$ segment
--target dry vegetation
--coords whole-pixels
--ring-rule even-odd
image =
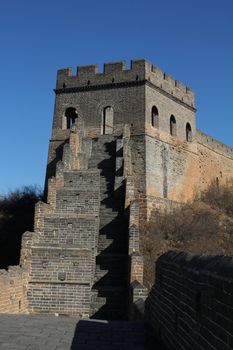
[[[35,186],[26,186],[18,190],[9,192],[6,196],[0,198],[0,268],[6,268],[10,265],[17,265],[19,262],[21,242],[22,234],[26,231],[32,231],[34,223],[34,211],[35,203],[42,199],[42,192]]]
[[[191,203],[188,203],[181,207],[176,209],[171,213],[162,216],[157,213],[156,217],[156,221],[147,223],[142,243],[144,258],[144,283],[149,288],[154,284],[154,263],[160,255],[169,250],[184,250],[195,254],[222,255],[233,255],[233,180],[226,185],[218,187],[211,185],[207,191],[202,194],[201,198],[195,200]]]

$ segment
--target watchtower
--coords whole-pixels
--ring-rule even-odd
[[[70,314],[82,317],[113,318],[126,318],[131,305],[137,298],[146,297],[146,290],[143,286],[143,256],[140,244],[145,222],[156,217],[157,213],[171,210],[175,206],[192,198],[208,186],[211,181],[224,182],[233,175],[233,150],[196,129],[194,92],[150,63],[144,60],[133,60],[130,69],[126,69],[124,62],[110,63],[104,64],[104,71],[100,74],[96,65],[78,67],[77,74],[73,76],[70,68],[59,70],[57,76],[55,106],[51,142],[50,140],[46,181],[47,203],[39,203],[36,208],[35,219],[35,234],[24,238],[23,264],[30,270],[28,293],[29,311],[38,312]]]
[[[132,166],[135,177],[137,191],[142,195],[175,200],[180,200],[179,192],[188,192],[183,188],[175,189],[177,182],[177,170],[168,172],[168,154],[172,154],[177,144],[187,150],[195,151],[193,145],[196,129],[194,98],[194,93],[187,87],[147,61],[143,60],[132,60],[130,69],[125,69],[125,62],[108,63],[104,64],[103,72],[99,74],[97,65],[82,66],[77,68],[77,73],[74,77],[70,68],[59,70],[57,75],[55,108],[52,135],[49,150],[47,178],[54,175],[54,165],[58,159],[61,159],[61,147],[68,139],[71,125],[78,119],[83,123],[85,136],[92,138],[107,134],[118,137],[122,135],[124,125],[130,125],[134,154],[134,161]],[[177,157],[181,156],[179,151]],[[192,192],[188,196],[193,196]]]

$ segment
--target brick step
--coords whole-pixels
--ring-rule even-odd
[[[96,264],[100,264],[105,262],[106,261],[119,262],[119,261],[124,262],[122,261],[126,262],[128,258],[127,254],[111,254],[105,253],[107,254],[102,254],[96,257]]]
[[[111,137],[104,137],[100,136],[100,137],[93,139],[92,140],[92,149],[103,149],[103,147],[107,150],[109,151],[110,150],[113,148],[116,149],[116,139],[115,137],[109,138]]]
[[[115,156],[115,152],[111,154],[107,153],[108,152],[103,152],[99,153],[94,151],[92,151],[92,154],[90,158],[89,159],[88,164],[98,164],[100,166],[104,167],[105,164],[111,164],[111,163],[115,164],[115,160],[116,160]]]
[[[103,199],[101,204],[100,205],[100,215],[106,216],[106,214],[109,214],[113,216],[119,216],[120,218],[124,217],[124,213],[126,213],[126,211],[124,207],[124,203],[121,202],[123,201],[116,201],[115,205],[108,202],[108,200],[107,199]],[[107,204],[109,203],[109,205]]]
[[[124,205],[124,201],[122,204],[122,200],[118,198],[117,199],[115,202],[111,200],[109,200],[109,197],[107,198],[101,202],[100,207],[100,214],[111,213],[121,215],[123,215],[125,211]]]
[[[102,174],[106,177],[111,174],[115,174],[116,152],[116,138],[114,137],[106,137],[100,136],[102,137],[94,138],[92,141],[92,152],[91,157],[88,162],[89,168],[96,168],[100,169]]]
[[[103,147],[99,149],[94,148],[93,150],[92,148],[92,153],[90,159],[89,157],[89,161],[94,162],[95,160],[99,160],[102,161],[103,159],[107,159],[112,160],[110,159],[115,159],[115,153],[116,155],[115,149],[113,149],[109,152],[108,150],[102,149],[104,146],[100,146]]]
[[[105,225],[103,221],[101,221],[100,225],[99,236],[104,235],[111,239],[114,238],[122,236],[124,237],[128,235],[128,225],[126,222],[122,222],[116,221],[113,220],[106,224]]]
[[[94,318],[112,320],[118,320],[127,319],[127,289],[123,287],[107,286],[99,287],[92,290],[92,302],[91,306],[92,312],[92,317]]]
[[[96,263],[95,282],[94,286],[102,286],[106,285],[113,286],[121,286],[126,284],[127,268],[127,264],[128,258],[126,254],[103,253],[96,257]]]
[[[100,173],[101,174],[100,176],[100,186],[104,186],[103,187],[108,185],[110,184],[114,184],[115,180],[115,175],[112,173],[108,175],[106,174],[103,175],[102,173],[101,175],[102,170]]]
[[[109,155],[112,155],[116,153],[116,145],[114,141],[109,141],[111,142],[96,142],[92,144],[92,155],[95,154],[101,154],[105,153]]]
[[[115,217],[116,215],[120,216],[124,215],[119,213],[119,210],[113,210],[115,209],[111,206],[113,205],[105,206],[107,205],[103,204],[107,202],[107,198],[104,203],[103,201],[100,206],[100,215],[105,216],[110,216]],[[120,207],[119,203],[118,206]]]
[[[100,183],[100,192],[101,194],[105,194],[107,191],[110,195],[111,192],[113,195],[114,191],[114,182],[109,182],[107,183]]]
[[[113,180],[109,179],[106,181],[105,182],[101,181],[100,182],[100,186],[104,188],[104,187],[108,186],[108,188],[111,184],[114,188],[117,184],[117,188],[121,189],[124,193],[125,185],[124,181],[118,182],[118,178],[114,177],[114,179]],[[115,192],[115,190],[113,187],[113,192]]]
[[[101,265],[96,265],[95,275],[94,280],[94,287],[101,286],[121,286],[126,284],[126,268],[127,268],[125,263],[120,266],[115,264],[111,264]]]
[[[91,155],[90,160],[100,159],[102,156],[102,160],[104,158],[112,159],[110,158],[115,158],[116,154],[116,150],[114,145],[113,147],[112,145],[109,147],[105,145],[101,144],[92,148],[92,152]]]
[[[114,217],[115,216],[117,215],[120,216],[123,214],[124,210],[122,210],[122,214],[121,214],[119,209],[115,209],[114,205],[113,203],[106,200],[105,203],[109,203],[109,206],[105,206],[107,205],[103,203],[101,203],[100,208],[100,215],[107,216],[109,215]],[[118,208],[124,209],[122,204],[121,201],[117,201],[119,202],[115,204],[118,204],[117,207]]]
[[[102,172],[102,175],[100,171],[100,182],[101,186],[102,184],[110,182],[114,182],[115,176],[114,171],[115,171],[113,168],[113,172],[111,172],[107,173],[107,172],[103,174]]]
[[[114,239],[108,238],[104,235],[100,235],[99,237],[98,246],[98,253],[124,253],[126,254],[128,250],[128,238],[125,239],[125,238],[120,237],[119,239],[113,238]]]
[[[106,175],[111,172],[111,169],[115,174],[115,159],[109,160],[103,155],[100,159],[96,159],[96,157],[92,162],[92,159],[90,159],[88,165],[90,166],[87,168],[91,169],[89,168],[101,169],[99,170],[103,173],[100,175],[105,175],[105,171],[106,171]]]
[[[99,240],[103,236],[110,239],[117,239],[127,237],[128,239],[128,226],[127,222],[119,222],[118,224],[116,223],[115,225],[115,223],[107,225],[102,225],[102,223],[101,222],[99,234]]]
[[[127,226],[127,222],[126,218],[122,215],[106,214],[108,215],[103,214],[100,218],[100,229],[101,229],[107,226],[108,232],[110,232],[113,228],[114,232],[116,227],[117,228],[118,225],[125,228]]]
[[[125,221],[116,222],[116,225],[114,221],[111,225],[111,223],[108,225],[104,225],[100,227],[99,236],[101,236],[103,235],[110,239],[115,239],[121,237],[128,237],[128,223],[125,219]]]
[[[100,134],[102,135],[98,135],[98,137],[95,137],[91,140],[93,140],[93,142],[99,141],[99,142],[107,140],[114,141],[115,141],[117,137],[109,134]]]

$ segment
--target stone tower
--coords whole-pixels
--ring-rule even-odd
[[[49,150],[46,180],[47,203],[38,203],[35,215],[35,233],[24,235],[21,262],[30,272],[27,294],[29,311],[75,315],[83,317],[111,318],[126,319],[131,302],[138,297],[145,297],[146,291],[143,285],[143,260],[139,242],[143,234],[143,226],[146,221],[156,216],[157,210],[164,211],[170,210],[175,205],[191,199],[207,186],[211,181],[224,182],[233,175],[233,150],[196,129],[194,94],[191,90],[150,63],[144,60],[133,60],[130,69],[125,69],[125,62],[105,63],[103,73],[99,73],[96,65],[78,67],[77,75],[72,75],[71,68],[59,70],[57,75],[56,94],[52,134]]]

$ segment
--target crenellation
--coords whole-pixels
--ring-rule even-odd
[[[77,76],[80,77],[88,75],[88,76],[91,75],[98,74],[98,65],[96,64],[93,65],[82,66],[78,66],[77,69]]]
[[[209,148],[214,151],[218,152],[218,153],[230,158],[233,158],[233,148],[227,145],[205,133],[199,130],[198,129],[196,133],[197,141],[197,142]]]
[[[70,67],[66,67],[68,68],[60,69],[57,72],[57,79],[56,88],[66,88],[67,84],[66,82],[68,77],[72,77],[72,68]]]
[[[66,67],[68,68],[59,69],[57,72],[57,78],[59,79],[65,77],[71,77],[72,75],[72,68],[70,67]]]
[[[152,65],[150,70],[148,70],[148,80],[158,88],[163,90],[167,93],[171,95],[175,98],[188,105],[193,108],[194,108],[195,105],[194,100],[194,93],[191,89],[186,86],[181,82],[175,79],[170,75],[169,75],[158,68]]]
[[[138,59],[136,60],[131,60],[131,66],[130,64],[131,70],[131,71],[135,73],[140,74],[140,73],[145,76],[145,72],[150,70],[151,68],[151,63],[144,59]]]
[[[104,63],[104,68],[103,72],[106,74],[114,73],[116,72],[120,72],[124,71],[126,66],[125,61],[122,61],[118,62],[114,62]]]
[[[99,73],[97,65],[82,66],[77,69],[77,76],[72,76],[72,72],[70,68],[65,69],[58,71],[57,80],[57,91],[61,89],[68,92],[68,89],[83,88],[88,89],[101,85],[129,83],[135,83],[141,81],[147,81],[154,85],[161,90],[193,108],[194,108],[194,95],[193,91],[180,82],[147,61],[143,59],[139,60],[131,60],[131,69],[126,69],[125,61],[105,63],[103,73]]]

